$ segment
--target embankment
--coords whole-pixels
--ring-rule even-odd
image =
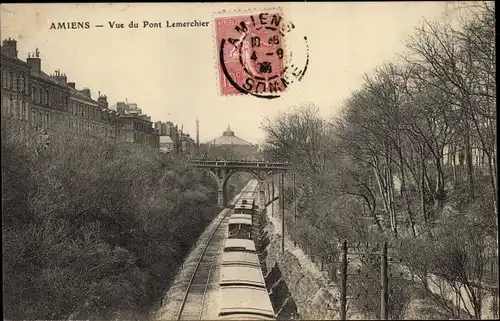
[[[326,272],[322,272],[304,253],[299,247],[294,246],[292,241],[285,237],[285,252],[281,253],[281,225],[277,217],[277,201],[274,210],[275,216],[271,216],[271,204],[267,207],[262,224],[266,226],[263,230],[265,242],[261,244],[263,263],[263,269],[266,276],[266,283],[277,315],[280,320],[292,319],[315,320],[340,319],[339,285],[327,279]],[[348,306],[347,319],[368,319],[353,308]]]

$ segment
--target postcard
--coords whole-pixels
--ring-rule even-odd
[[[498,318],[498,211],[497,207],[495,15],[493,2],[303,2],[263,3],[49,3],[1,4],[2,199],[5,319],[97,320],[378,319]]]

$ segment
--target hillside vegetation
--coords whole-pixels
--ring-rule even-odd
[[[4,295],[4,317],[8,319],[64,319],[71,316],[77,319],[88,318],[97,320],[142,318],[147,315],[154,303],[159,301],[186,255],[198,237],[219,210],[217,206],[217,189],[215,181],[204,171],[189,169],[182,157],[163,155],[129,144],[114,144],[103,142],[92,142],[61,130],[57,136],[50,137],[50,146],[46,148],[39,142],[28,142],[14,120],[2,120],[2,196]],[[233,179],[233,186],[228,186],[230,197],[245,183]]]

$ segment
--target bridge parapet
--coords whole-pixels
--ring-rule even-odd
[[[282,170],[286,170],[290,167],[288,163],[276,162],[254,161],[250,161],[218,160],[191,160],[189,163],[190,165],[195,167],[210,168],[231,168],[236,169],[240,168],[251,169]]]

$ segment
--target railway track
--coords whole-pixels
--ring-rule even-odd
[[[226,237],[225,225],[223,223],[229,216],[230,210],[226,210],[225,214],[218,222],[213,232],[208,239],[201,244],[203,251],[197,263],[194,271],[190,279],[177,315],[177,320],[200,320],[204,312],[206,296],[214,268],[216,264],[217,258],[220,254],[222,245]],[[256,188],[255,181],[251,181],[247,186],[240,194],[233,204],[237,202],[244,192]]]

